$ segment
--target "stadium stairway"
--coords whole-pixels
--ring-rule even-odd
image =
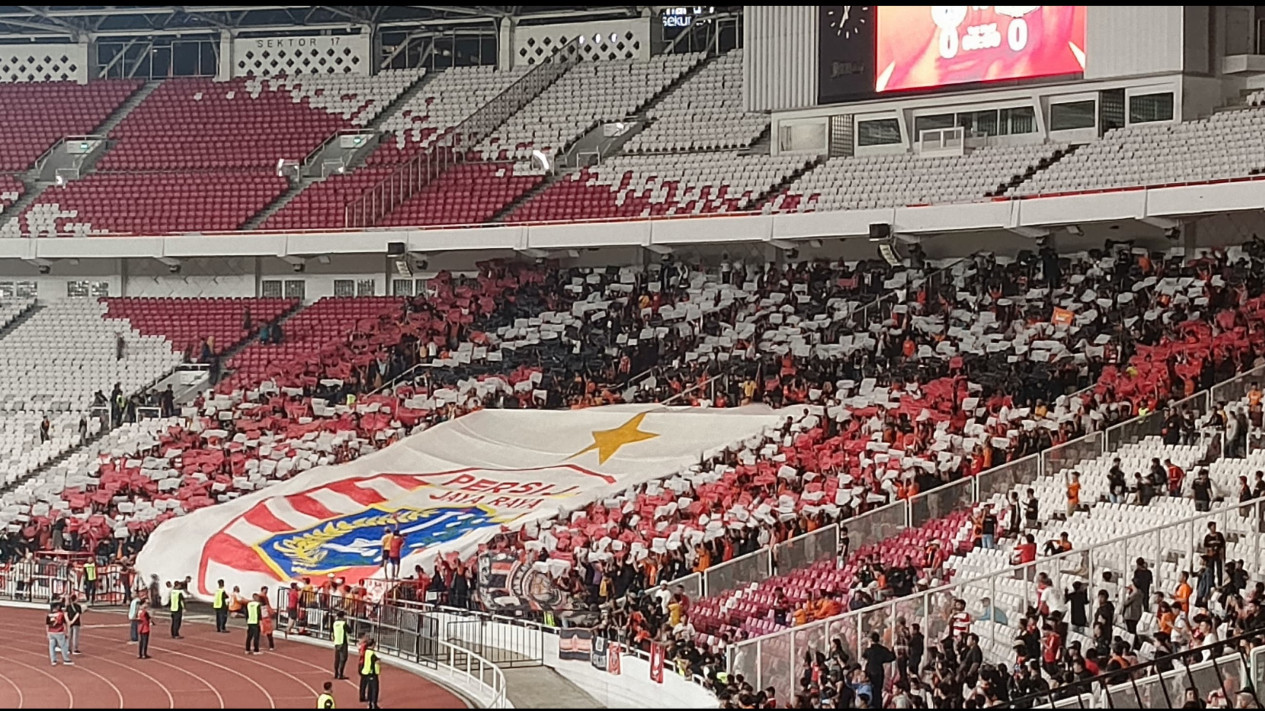
[[[794,171],[785,179],[779,183],[773,185],[754,198],[749,209],[755,211],[760,211],[775,198],[786,190],[803,176],[823,164],[826,160],[821,156],[814,156],[806,165]]]
[[[423,89],[436,74],[428,73],[420,76],[404,91],[385,107],[364,127],[364,131],[374,133],[377,137],[367,149],[359,151],[345,167],[348,173],[362,167],[379,141],[383,140],[382,126]],[[311,186],[324,180],[329,176],[320,177],[303,174],[283,193],[248,220],[243,226],[243,230],[260,230],[266,221],[284,208]]]

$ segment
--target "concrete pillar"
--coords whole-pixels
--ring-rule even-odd
[[[219,34],[219,53],[216,80],[222,82],[231,80],[234,75],[236,60],[234,53],[234,39],[231,32],[222,30]]]
[[[514,28],[516,23],[514,19],[507,17],[503,17],[498,28],[498,58],[497,67],[499,71],[508,71],[514,67]]]
[[[80,35],[77,40],[77,49],[83,53],[86,59],[79,72],[76,72],[75,81],[80,84],[85,84],[100,77],[95,38],[85,35]]]

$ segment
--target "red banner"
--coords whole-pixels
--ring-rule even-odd
[[[650,677],[653,682],[663,684],[665,651],[663,647],[656,643],[652,643],[650,650]]]
[[[611,642],[608,646],[608,655],[607,660],[608,666],[607,671],[612,675],[619,675],[622,673],[621,664],[621,647],[619,643],[615,642]]]

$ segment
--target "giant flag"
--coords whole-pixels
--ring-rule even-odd
[[[437,426],[349,463],[312,469],[288,481],[165,522],[156,529],[136,561],[139,572],[166,580],[194,579],[193,595],[208,599],[220,578],[247,591],[333,573],[352,584],[381,572],[381,539],[388,528],[397,528],[405,538],[402,570],[406,574],[419,564],[430,571],[437,556],[455,551],[465,558],[505,526],[515,528],[527,522],[563,515],[632,486],[679,472],[708,454],[781,424],[787,415],[761,406],[721,410],[624,405],[569,411],[483,410]]]

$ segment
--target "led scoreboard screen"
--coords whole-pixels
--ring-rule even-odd
[[[1011,79],[1023,79],[1083,73],[1085,60],[1086,6],[878,6],[875,91],[879,92]]]
[[[822,6],[819,12],[820,47],[819,66],[819,103],[870,97],[889,92],[946,89],[986,83],[1083,74],[1085,66],[1087,6]]]

